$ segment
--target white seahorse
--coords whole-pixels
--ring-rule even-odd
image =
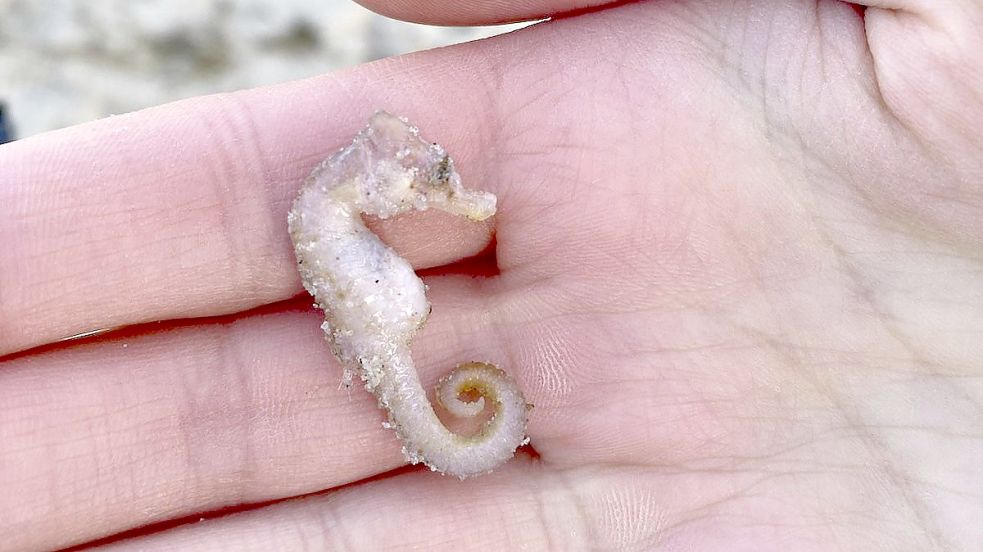
[[[354,371],[389,413],[389,422],[403,443],[404,456],[413,464],[423,462],[435,471],[464,478],[489,471],[512,457],[517,447],[527,442],[525,430],[529,406],[512,378],[492,364],[477,362],[461,364],[439,382],[436,398],[454,416],[471,417],[481,414],[488,402],[492,407],[492,416],[475,435],[462,435],[449,431],[438,418],[423,389],[409,352],[412,335],[425,323],[430,311],[425,287],[408,262],[400,257],[364,225],[361,214],[387,218],[407,211],[434,208],[480,221],[494,215],[497,200],[493,194],[464,189],[448,155],[441,146],[421,141],[417,130],[404,120],[380,110],[350,144],[320,164],[305,181],[287,219],[303,284],[325,314],[324,330],[332,350],[345,368],[345,382],[350,382]],[[475,393],[480,397],[469,402],[460,398]]]

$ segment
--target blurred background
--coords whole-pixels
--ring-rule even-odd
[[[20,137],[196,95],[247,88],[311,76],[379,58],[504,33],[519,26],[440,28],[394,21],[375,14],[349,0],[0,0],[0,121],[0,143],[5,132]]]

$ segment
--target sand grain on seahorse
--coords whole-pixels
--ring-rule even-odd
[[[345,381],[350,382],[356,373],[389,413],[389,423],[403,443],[403,453],[411,463],[424,463],[434,470],[462,478],[487,472],[509,459],[524,441],[528,406],[514,380],[505,371],[485,362],[465,362],[441,379],[436,395],[437,400],[452,416],[478,417],[489,406],[493,414],[475,435],[460,435],[447,429],[437,416],[421,384],[409,352],[413,335],[425,322],[430,310],[425,286],[407,261],[399,256],[364,225],[362,214],[386,218],[413,210],[437,209],[481,221],[495,214],[496,196],[464,188],[449,156],[440,145],[423,142],[416,129],[404,120],[384,112],[377,112],[352,143],[321,163],[304,183],[287,219],[303,283],[325,315],[323,328],[332,351],[345,368]]]

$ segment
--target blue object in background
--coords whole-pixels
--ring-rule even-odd
[[[5,113],[5,105],[0,101],[0,144],[6,143],[14,140],[13,133],[7,117]]]

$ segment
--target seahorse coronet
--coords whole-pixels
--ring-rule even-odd
[[[331,350],[345,369],[342,383],[350,383],[355,373],[390,416],[385,426],[393,429],[403,444],[403,454],[410,463],[423,463],[435,471],[463,478],[489,472],[513,456],[516,448],[528,442],[526,427],[529,407],[515,381],[506,372],[487,362],[465,362],[439,381],[434,399],[455,417],[475,417],[491,406],[492,415],[473,436],[451,432],[439,419],[422,386],[409,351],[413,336],[425,323],[431,311],[424,284],[412,267],[365,226],[361,215],[389,218],[413,210],[438,209],[479,222],[495,214],[497,200],[493,194],[465,189],[449,155],[439,144],[422,141],[418,129],[403,119],[380,110],[354,140],[318,165],[304,183],[287,217],[302,283],[326,315],[322,328]],[[478,393],[474,400],[461,400],[463,393]]]

